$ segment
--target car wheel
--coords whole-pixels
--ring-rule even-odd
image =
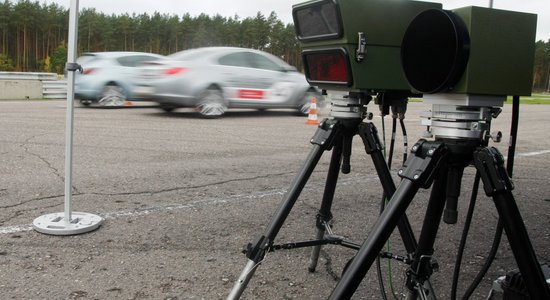
[[[222,91],[220,89],[211,87],[206,90],[199,95],[196,107],[196,111],[200,113],[203,117],[210,118],[214,118],[219,117],[223,115],[227,109],[227,106],[224,99]]]
[[[164,111],[169,113],[170,112],[174,111],[176,107],[175,106],[167,105],[160,105],[160,108]]]
[[[98,104],[102,106],[111,107],[119,107],[123,106],[126,100],[126,96],[125,92],[123,88],[115,84],[107,84],[102,90],[100,96],[98,100]]]
[[[81,101],[80,99],[80,104],[85,107],[89,107],[92,103],[92,102],[93,101],[89,100],[82,99]]]

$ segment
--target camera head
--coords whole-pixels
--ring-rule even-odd
[[[404,34],[409,24],[416,15],[430,8],[441,8],[441,4],[416,1],[394,0],[314,0],[293,6],[293,16],[297,37],[301,44],[303,50],[302,55],[306,77],[310,83],[323,89],[334,90],[356,91],[360,90],[377,92],[393,90],[402,91],[411,91],[401,69],[400,47]]]
[[[432,104],[431,115],[422,123],[428,126],[433,136],[454,139],[480,140],[484,138],[496,108],[503,105],[507,95],[522,96],[531,94],[533,74],[536,22],[536,15],[532,14],[478,7],[467,7],[444,11],[439,3],[399,0],[314,0],[293,6],[293,15],[297,37],[301,44],[305,74],[308,81],[322,89],[350,92],[349,99],[358,93],[369,95],[378,94],[377,99],[384,99],[384,103],[378,103],[384,115],[392,103],[420,93],[425,102]]]
[[[301,44],[305,75],[311,84],[327,90],[362,91],[380,92],[389,91],[408,91],[418,94],[455,93],[459,94],[493,96],[514,95],[531,95],[536,25],[536,15],[481,7],[465,7],[450,11],[442,9],[441,4],[428,2],[397,0],[314,0],[292,6],[297,37]]]
[[[530,95],[532,87],[536,25],[536,15],[481,7],[466,7],[449,11],[438,9],[429,9],[418,14],[410,23],[405,33],[401,47],[401,60],[404,74],[413,90],[423,94],[450,93],[477,95]]]

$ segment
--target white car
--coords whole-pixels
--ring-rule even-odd
[[[154,101],[159,103],[162,109],[168,112],[181,107],[193,107],[202,115],[206,117],[217,117],[223,115],[228,108],[253,108],[257,109],[286,108],[296,109],[300,114],[307,114],[313,97],[317,97],[318,102],[322,101],[321,93],[307,82],[305,76],[282,60],[268,53],[251,49],[231,47],[208,47],[183,51],[168,56],[166,60],[159,60],[147,63],[139,72],[136,84],[135,96]]]
[[[81,56],[77,58],[77,63],[81,65],[83,69],[83,73],[75,72],[75,98],[79,99],[82,104],[86,106],[96,103],[102,106],[122,106],[126,100],[132,100],[134,87],[133,82],[138,68],[143,62],[150,61],[157,61],[166,57],[152,53],[134,52],[94,52],[92,53],[85,53]]]

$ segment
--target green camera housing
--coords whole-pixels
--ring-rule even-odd
[[[511,95],[522,96],[531,94],[532,87],[537,15],[533,14],[471,6],[457,9],[451,11],[435,10],[426,11],[420,14],[411,22],[404,37],[402,47],[402,65],[406,77],[414,91],[422,93],[449,93],[487,95]]]
[[[470,57],[464,74],[452,91],[456,93],[503,95],[531,95],[533,80],[533,72],[535,48],[537,16],[533,14],[491,9],[479,7],[468,7],[454,10],[454,11],[466,24],[471,39]]]
[[[432,8],[441,8],[441,4],[427,2],[399,0],[317,0],[298,4],[293,6],[293,14],[297,37],[301,44],[306,77],[310,83],[323,89],[338,90],[362,90],[383,91],[392,90],[411,91],[402,71],[400,57],[400,49],[404,33],[412,19],[422,11]],[[323,53],[339,57],[340,64],[346,64],[345,70],[337,69],[330,69],[330,65],[334,60],[329,61],[323,60]],[[329,77],[331,73],[341,73],[341,77],[335,78]],[[363,39],[360,38],[359,33],[362,33]]]

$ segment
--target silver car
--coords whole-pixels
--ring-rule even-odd
[[[252,49],[229,47],[208,47],[183,51],[168,56],[168,60],[161,60],[149,63],[141,68],[135,93],[136,97],[142,97],[159,103],[161,108],[168,112],[181,107],[193,107],[204,117],[215,117],[223,115],[228,108],[252,108],[256,109],[287,108],[295,109],[301,114],[308,114],[311,103],[312,97],[316,96],[319,102],[322,101],[320,92],[306,81],[305,76],[282,60],[268,53]]]
[[[83,73],[76,72],[75,79],[75,98],[79,99],[82,104],[86,106],[95,103],[104,106],[123,106],[126,100],[132,100],[134,97],[133,92],[134,88],[133,81],[140,65],[146,61],[156,61],[165,57],[157,54],[137,52],[95,52],[91,53],[85,53],[81,56],[77,58],[77,63],[83,67]]]

